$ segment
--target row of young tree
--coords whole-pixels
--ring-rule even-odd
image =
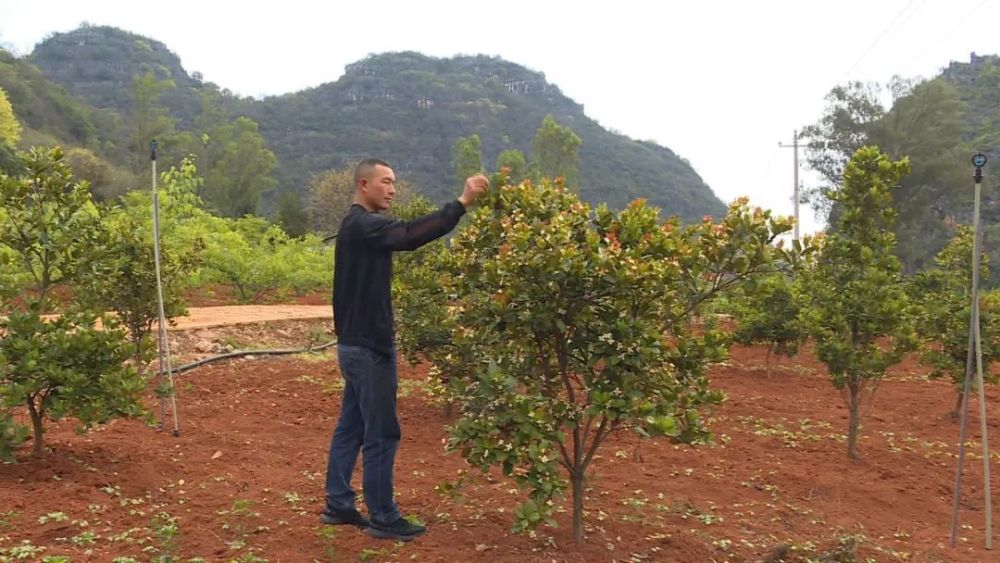
[[[891,192],[900,188],[898,182],[909,169],[906,160],[894,163],[886,159],[886,185],[874,191],[871,180],[866,180],[869,191],[847,190],[863,171],[856,158],[871,149],[861,148],[847,165],[843,187],[828,192],[833,205],[840,206],[832,225],[832,234],[815,243],[823,250],[811,261],[803,261],[803,267],[759,278],[736,291],[729,304],[737,326],[733,334],[735,343],[765,345],[765,365],[769,374],[771,356],[795,357],[804,341],[814,340],[818,357],[827,364],[835,386],[842,391],[850,412],[849,455],[856,458],[856,441],[860,403],[874,394],[889,367],[900,362],[904,353],[915,351],[932,379],[948,379],[956,391],[954,407],[949,414],[954,420],[959,417],[966,370],[971,309],[973,233],[972,227],[959,225],[950,241],[935,257],[933,266],[910,276],[902,275],[893,232],[895,214]],[[1000,294],[995,290],[979,294],[983,367],[987,367],[1000,357]],[[980,280],[989,276],[989,255],[984,252],[980,258]],[[985,372],[985,382],[996,383],[997,375]]]
[[[151,357],[150,329],[157,317],[156,279],[153,260],[151,195],[147,192],[131,192],[115,204],[95,203],[88,182],[75,180],[60,148],[32,150],[20,155],[21,174],[0,173],[0,430],[0,458],[10,459],[14,448],[33,434],[35,454],[43,452],[43,420],[73,416],[84,428],[113,416],[137,416],[143,414],[140,400],[146,389],[146,369]],[[267,293],[304,293],[329,286],[333,250],[313,234],[293,239],[280,228],[258,217],[224,218],[211,214],[198,194],[202,181],[192,162],[186,160],[162,175],[161,203],[162,273],[167,317],[184,314],[184,292],[190,288],[222,283],[234,286],[242,300],[258,299]],[[28,411],[31,426],[20,423],[13,413],[22,407]]]
[[[894,160],[874,147],[861,147],[846,165],[841,185],[826,192],[838,209],[831,234],[784,246],[778,237],[791,229],[790,222],[737,200],[722,221],[683,226],[672,220],[659,222],[657,211],[638,201],[617,214],[603,206],[593,210],[560,181],[513,183],[498,175],[493,182],[501,186],[447,246],[442,243],[424,253],[401,257],[396,294],[401,347],[413,361],[429,361],[447,403],[456,415],[448,445],[477,468],[498,468],[527,491],[527,499],[515,513],[517,530],[551,522],[555,497],[571,490],[574,536],[583,539],[584,494],[588,469],[607,436],[624,430],[694,445],[710,439],[701,414],[723,398],[706,377],[709,364],[723,360],[734,341],[765,342],[788,354],[808,337],[850,410],[846,453],[856,458],[861,403],[872,395],[888,369],[919,345],[934,374],[961,378],[966,354],[971,238],[965,229],[939,259],[938,267],[911,279],[904,278],[895,253],[893,190],[911,169],[907,159]],[[711,302],[724,294],[738,312],[735,335],[713,320]],[[983,307],[984,330],[995,343],[994,317]]]
[[[847,165],[841,187],[827,192],[839,209],[832,234],[783,247],[778,238],[791,230],[791,222],[737,200],[721,220],[682,225],[639,200],[620,212],[583,203],[563,179],[511,182],[509,167],[494,176],[492,193],[451,240],[400,257],[394,286],[401,347],[409,357],[429,360],[444,397],[457,414],[449,444],[477,468],[497,467],[529,491],[516,513],[516,527],[523,530],[551,521],[556,496],[572,492],[574,535],[582,540],[587,470],[610,434],[627,431],[694,445],[710,439],[701,414],[723,398],[707,379],[708,367],[725,358],[733,337],[705,311],[725,293],[753,315],[741,315],[737,339],[761,339],[751,328],[776,322],[762,313],[775,311],[794,338],[765,338],[786,343],[809,337],[849,407],[848,454],[855,457],[860,403],[919,339],[936,342],[924,354],[940,374],[955,373],[956,358],[964,358],[968,269],[961,265],[971,246],[966,232],[941,256],[938,268],[907,281],[894,251],[892,191],[909,169],[907,160],[894,161],[874,147],[862,147]],[[40,453],[44,418],[76,417],[84,427],[114,416],[139,416],[146,380],[142,372],[150,357],[148,334],[155,318],[148,195],[134,192],[114,206],[94,204],[86,183],[75,182],[58,148],[23,154],[24,175],[0,175],[0,333],[0,454],[9,455],[32,431]],[[163,174],[163,236],[168,308],[176,314],[185,283],[228,279],[247,295],[286,282],[291,289],[329,284],[330,252],[315,235],[296,240],[258,218],[224,219],[207,212],[197,193],[201,181],[191,161]],[[295,283],[268,278],[268,263],[289,273],[323,272],[322,278]],[[432,206],[417,196],[397,212],[404,217],[423,214]],[[994,337],[989,307],[982,307],[987,343]],[[31,430],[16,420],[15,409],[27,409]],[[54,299],[60,285],[73,290]],[[45,321],[42,315],[59,311],[59,318]]]

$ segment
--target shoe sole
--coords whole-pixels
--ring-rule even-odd
[[[371,537],[379,539],[390,539],[408,542],[423,534],[427,530],[424,530],[410,535],[396,533],[372,527],[369,527],[364,530]]]
[[[332,525],[352,525],[362,529],[367,529],[370,525],[366,523],[359,523],[342,519],[337,517],[331,516],[325,514],[321,514],[320,519],[322,523]]]

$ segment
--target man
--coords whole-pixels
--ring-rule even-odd
[[[424,527],[404,520],[393,498],[393,470],[395,454],[401,435],[396,413],[397,380],[393,314],[390,296],[393,251],[413,250],[445,235],[455,227],[469,205],[486,192],[489,184],[485,176],[477,175],[467,179],[461,196],[435,212],[408,222],[389,219],[379,213],[389,208],[395,194],[393,170],[385,161],[369,158],[358,164],[354,173],[355,195],[353,204],[340,225],[335,252],[334,295],[334,320],[338,341],[338,362],[345,381],[340,417],[330,446],[326,484],[326,507],[321,516],[323,523],[356,525],[373,537],[408,541],[425,531]],[[365,519],[355,507],[356,495],[350,484],[359,451],[363,451],[363,490],[371,521]]]

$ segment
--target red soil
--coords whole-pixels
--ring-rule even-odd
[[[326,450],[339,408],[339,377],[333,356],[242,360],[202,368],[179,377],[180,438],[133,421],[116,421],[84,436],[74,434],[71,422],[48,423],[47,454],[32,460],[28,446],[18,451],[19,464],[0,466],[0,548],[27,542],[47,548],[43,555],[67,554],[75,561],[108,561],[125,554],[144,561],[165,547],[152,530],[151,516],[164,511],[177,518],[180,531],[176,555],[213,561],[235,559],[251,552],[270,561],[383,560],[447,561],[762,561],[781,544],[796,545],[786,561],[831,550],[841,538],[862,536],[858,559],[974,562],[994,560],[983,548],[982,476],[977,416],[971,417],[970,440],[976,441],[967,458],[959,548],[947,548],[958,426],[947,416],[954,397],[947,383],[924,381],[921,368],[907,362],[885,381],[862,420],[859,462],[846,458],[847,412],[820,365],[808,354],[781,364],[770,377],[762,369],[762,349],[736,349],[731,363],[712,369],[713,384],[730,398],[708,416],[717,442],[696,449],[624,434],[610,437],[593,464],[586,507],[587,540],[573,543],[569,511],[557,514],[558,528],[543,528],[533,537],[509,533],[521,494],[504,478],[470,469],[458,455],[443,453],[447,421],[424,389],[426,369],[401,366],[400,409],[403,439],[396,466],[397,499],[404,511],[428,523],[429,533],[406,545],[372,539],[356,530],[321,526],[316,515],[322,504]],[[989,388],[990,428],[997,444],[1000,390]],[[437,485],[458,479],[463,470],[469,473],[453,497],[435,490]],[[57,511],[69,518],[63,522],[39,520]],[[1000,490],[999,467],[994,464],[993,490]],[[91,545],[84,545],[87,530],[96,535]]]

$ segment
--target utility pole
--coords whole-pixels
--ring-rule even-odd
[[[793,130],[793,140],[792,144],[786,144],[779,141],[778,146],[782,148],[793,148],[793,159],[794,163],[793,176],[794,185],[793,190],[794,214],[794,240],[800,241],[800,215],[799,210],[800,202],[799,165],[799,153],[798,134],[797,130]]]

